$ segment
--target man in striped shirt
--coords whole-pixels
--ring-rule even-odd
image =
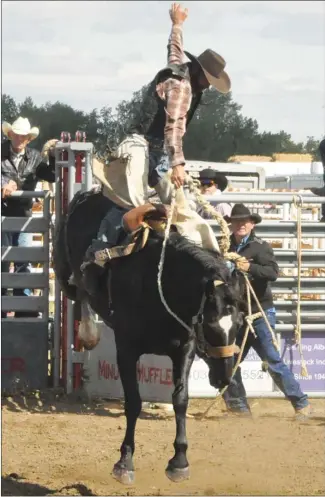
[[[169,38],[167,66],[159,71],[148,86],[142,102],[135,114],[126,134],[136,146],[144,146],[143,142],[148,143],[149,166],[148,185],[155,189],[162,203],[166,204],[170,203],[171,188],[169,179],[166,173],[172,168],[171,181],[177,189],[183,186],[185,178],[185,160],[183,152],[183,137],[190,122],[201,100],[204,90],[213,85],[220,93],[228,93],[231,86],[229,77],[224,70],[226,63],[222,57],[210,49],[205,50],[198,58],[183,50],[182,26],[187,17],[187,9],[183,9],[179,4],[173,3],[170,12],[170,16],[172,23],[172,30]],[[87,251],[86,262],[97,262],[95,252],[114,246],[124,229],[123,217],[127,210],[117,205],[113,205],[101,223],[97,237]],[[91,271],[87,277],[87,266],[84,266],[83,273],[89,289],[92,285]],[[184,62],[184,55],[188,56],[189,62]]]
[[[167,67],[159,71],[149,86],[141,107],[128,131],[145,137],[149,144],[149,185],[155,188],[162,201],[166,202],[164,191],[163,179],[167,171],[172,168],[171,180],[178,189],[184,184],[185,174],[184,168],[185,162],[183,151],[183,138],[187,128],[201,100],[204,90],[213,85],[220,93],[229,93],[231,85],[229,77],[224,70],[226,63],[222,57],[210,49],[205,50],[200,56],[196,57],[183,50],[183,38],[182,34],[183,24],[187,17],[187,9],[183,9],[179,4],[173,3],[170,12],[172,27],[168,47]],[[191,62],[184,62],[185,54]]]

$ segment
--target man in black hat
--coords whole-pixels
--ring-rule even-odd
[[[243,259],[234,264],[233,268],[247,274],[251,281],[252,286],[273,330],[275,330],[276,316],[270,283],[276,281],[279,271],[272,247],[265,241],[256,236],[254,231],[255,225],[262,221],[260,214],[252,213],[244,204],[235,204],[229,218],[232,230],[230,252],[236,252],[241,255]],[[271,334],[262,316],[252,322],[256,337],[249,333],[242,357],[243,361],[252,346],[260,358],[268,363],[268,370],[275,383],[290,401],[298,417],[310,416],[310,407],[307,395],[302,392],[299,384],[295,379],[293,374],[281,358],[279,353],[273,344]],[[243,384],[240,366],[223,396],[228,410],[237,413],[250,414],[250,409],[247,401],[245,388]],[[236,342],[239,347],[241,347],[246,327],[246,323],[239,332]],[[252,314],[259,312],[257,305],[252,298]]]
[[[313,193],[318,196],[325,196],[325,139],[324,139],[320,142],[319,149],[322,163],[323,167],[323,183],[324,183],[323,187],[317,188],[311,188],[312,193]],[[321,222],[325,222],[325,204],[322,204],[322,215]]]
[[[228,180],[226,176],[222,173],[211,168],[207,168],[200,171],[199,175],[199,179],[201,186],[201,193],[208,196],[220,194],[227,188],[228,184]],[[215,210],[221,214],[225,217],[230,216],[231,212],[231,204],[223,202],[217,203],[213,202],[209,202],[214,206]],[[201,215],[205,219],[211,219],[212,217],[209,213],[205,212],[205,211],[201,205],[197,205],[196,212]]]

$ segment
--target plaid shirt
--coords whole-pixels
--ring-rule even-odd
[[[189,81],[170,78],[158,84],[156,90],[160,98],[165,101],[166,120],[164,134],[164,138],[165,148],[169,158],[170,165],[173,167],[179,165],[185,165],[185,159],[183,153],[183,145],[182,140],[186,130],[186,117],[192,101],[192,89]],[[182,25],[173,25],[169,40],[168,49],[168,64],[182,64],[184,56],[183,46],[182,29]]]

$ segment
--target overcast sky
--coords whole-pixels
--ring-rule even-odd
[[[159,1],[82,1],[49,1],[35,2],[25,1],[2,1],[2,92],[8,93],[19,101],[30,95],[37,104],[59,100],[85,111],[108,105],[115,107],[120,100],[130,98],[132,93],[151,80],[157,71],[165,65],[167,41],[170,29],[169,8],[171,2]],[[233,97],[242,107],[244,115],[256,118],[263,130],[277,131],[283,129],[291,133],[295,140],[304,140],[309,134],[319,138],[325,134],[325,1],[215,1],[188,1],[183,3],[190,11],[184,27],[184,44],[187,50],[197,55],[209,47],[220,53],[227,60],[227,70],[232,80]]]

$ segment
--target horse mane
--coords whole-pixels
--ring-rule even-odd
[[[228,269],[222,256],[215,251],[204,249],[198,245],[177,232],[171,232],[167,243],[167,247],[176,249],[177,253],[182,253],[193,261],[197,262],[203,270],[207,278],[212,280],[215,279],[221,279],[226,282],[230,282],[230,275]],[[163,239],[163,235],[154,231],[150,238],[162,243]]]

